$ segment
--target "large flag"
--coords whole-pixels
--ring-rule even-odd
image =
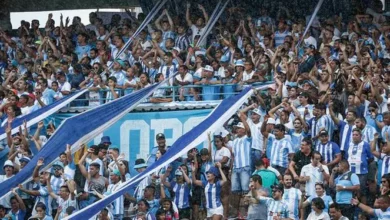
[[[11,134],[16,134],[19,130],[19,126],[22,126],[24,120],[28,121],[27,122],[27,127],[29,127],[48,117],[67,105],[74,100],[89,90],[85,88],[75,93],[65,97],[49,105],[43,107],[35,111],[21,117],[16,118],[11,124],[12,129]],[[4,126],[0,128],[0,140],[2,140],[6,138],[6,134],[5,132],[6,126]]]
[[[197,146],[207,138],[207,133],[214,131],[222,127],[225,122],[234,114],[236,113],[239,108],[248,98],[253,92],[251,88],[248,87],[239,94],[224,100],[209,114],[209,116],[198,125],[184,135],[179,138],[161,158],[150,166],[143,172],[132,178],[120,189],[114,193],[73,214],[65,219],[88,219],[96,214],[103,209],[117,198],[127,192],[132,188],[140,181],[155,171],[167,165],[186,153],[191,149]],[[263,87],[268,88],[268,85]]]
[[[21,171],[11,178],[6,180],[0,184],[0,200],[15,187],[26,180],[31,180],[31,176],[39,158],[44,158],[46,166],[44,169],[48,169],[58,158],[60,153],[65,151],[66,145],[68,144],[72,145],[72,151],[75,151],[81,144],[89,141],[116,122],[135,107],[143,100],[149,96],[158,88],[163,84],[159,83],[127,95],[108,103],[69,118],[63,122],[44,146]]]

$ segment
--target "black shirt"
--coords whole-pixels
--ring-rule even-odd
[[[308,156],[307,156],[299,150],[295,155],[294,154],[293,160],[295,163],[295,170],[297,175],[300,176],[301,169],[306,165],[311,163],[312,152],[311,150]]]

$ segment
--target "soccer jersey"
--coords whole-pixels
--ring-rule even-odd
[[[345,151],[349,150],[348,149],[351,138],[352,132],[354,125],[350,125],[344,121],[341,121],[340,119],[338,126],[340,133],[340,150]]]
[[[250,156],[252,140],[252,138],[248,138],[246,135],[242,137],[236,137],[233,142],[233,146],[232,151],[233,149],[234,159],[233,168],[239,168],[248,167],[251,165]]]
[[[374,216],[378,218],[378,220],[383,220],[387,219],[386,220],[390,219],[390,207],[385,211],[380,210],[382,209],[374,209]]]
[[[288,163],[289,163],[288,159],[289,154],[294,153],[295,153],[292,146],[291,142],[288,139],[284,138],[278,140],[273,134],[269,134],[269,139],[272,139],[271,154],[271,164],[274,165],[280,166],[286,168],[288,167]]]
[[[284,189],[283,200],[288,206],[289,211],[290,213],[290,217],[296,220],[300,219],[299,218],[299,202],[301,199],[302,192],[299,190],[293,187],[289,188],[291,189]]]
[[[62,199],[59,195],[57,198],[58,207],[61,207],[62,209],[61,214],[60,212],[59,219],[65,218],[64,217],[64,216],[68,207],[72,207],[71,206],[77,209],[77,203],[76,199],[72,200],[70,194],[69,197],[67,200]]]
[[[390,155],[387,155],[383,153],[381,154],[381,158],[383,162],[382,161],[381,175],[382,177],[385,173],[386,174],[390,173]]]
[[[267,216],[267,220],[273,220],[275,216],[279,216],[281,218],[291,218],[288,206],[283,200],[279,200],[277,201],[272,198],[271,198],[260,196],[259,198],[261,203],[262,202],[265,203],[267,206],[267,210],[268,214]]]
[[[123,215],[124,213],[124,196],[122,195],[116,199],[110,204],[112,213],[114,215]],[[104,194],[108,196],[109,195],[119,190],[119,189],[123,184],[123,182],[119,182],[115,184],[109,184],[107,188],[107,190]]]
[[[316,151],[320,152],[324,161],[324,163],[329,163],[335,159],[337,155],[341,153],[339,147],[336,143],[330,141],[324,144],[320,143],[319,142],[316,146]]]
[[[351,142],[348,150],[347,159],[350,165],[350,171],[356,174],[364,174],[368,173],[368,160],[373,158],[373,156],[370,150],[370,147],[368,143],[364,141],[359,142],[361,143],[356,144],[352,142]]]
[[[220,181],[215,182],[217,183],[212,184],[207,181],[202,181],[203,185],[206,199],[206,208],[211,209],[217,208],[221,206],[222,204],[220,198],[221,190],[221,186]]]
[[[307,134],[304,132],[303,131],[300,133],[295,132],[295,130],[294,129],[290,129],[289,132],[288,132],[291,138],[291,143],[293,143],[293,148],[294,152],[298,151],[300,148],[302,140],[306,137],[307,137]]]
[[[179,184],[175,182],[171,182],[172,191],[174,192],[174,201],[177,207],[180,209],[188,208],[189,206],[190,187],[187,183]]]

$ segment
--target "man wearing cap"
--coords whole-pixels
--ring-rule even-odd
[[[210,73],[212,74],[214,71],[213,67],[209,65],[204,66],[206,67],[201,68],[201,71],[196,71],[193,76],[194,78],[194,83],[197,84],[201,84],[200,82],[206,75]]]
[[[247,119],[242,112],[239,112],[239,115],[241,122],[234,126],[235,130],[236,136],[233,142],[232,152],[234,156],[233,167],[231,179],[232,185],[232,191],[234,194],[234,200],[236,203],[234,207],[239,207],[240,201],[243,197],[249,190],[249,184],[251,173],[251,148],[252,142],[251,131],[249,126],[245,119]]]
[[[320,152],[323,160],[322,163],[326,165],[331,169],[337,164],[341,161],[341,154],[340,147],[335,143],[329,140],[330,139],[327,131],[326,130],[322,130],[319,134],[319,142],[316,146],[316,151]]]
[[[117,80],[117,88],[122,88],[122,87],[124,83],[126,78],[125,76],[126,74],[122,69],[125,65],[123,61],[119,59],[116,59],[113,66],[112,71],[109,77],[110,77],[114,76]]]
[[[0,175],[0,183],[3,182],[8,179],[14,176],[14,164],[9,160],[8,160],[4,163],[3,168],[3,169],[5,173],[4,175]],[[6,209],[10,209],[11,208],[10,199],[12,195],[11,194],[7,196],[0,201],[0,205],[4,206]]]
[[[203,85],[202,90],[202,100],[218,100],[220,95],[219,96],[220,87],[218,86],[209,86],[207,85],[220,84],[220,82],[214,75],[214,70],[212,66],[206,65],[207,66],[203,69],[204,75],[204,77],[199,81],[194,84],[201,85]]]
[[[258,201],[266,204],[268,213],[267,216],[267,220],[274,220],[276,216],[282,219],[293,219],[293,216],[291,216],[289,211],[288,206],[283,199],[284,190],[284,186],[281,184],[277,184],[279,185],[274,185],[272,188],[272,198],[266,197],[264,197],[261,192],[260,194],[252,185],[251,192],[252,190],[252,197]]]
[[[108,151],[108,155],[111,160],[111,161],[108,165],[108,171],[111,173],[113,170],[120,169],[119,164],[121,161],[125,159],[123,154],[124,153],[120,154],[120,150],[118,146],[114,145],[113,145],[109,147]],[[122,163],[121,163],[121,164],[125,165]]]
[[[121,188],[126,180],[124,173],[121,173],[119,169],[114,169],[110,174],[110,180],[111,184],[108,185],[107,190],[103,195],[102,195],[98,193],[96,194],[102,199],[105,197],[110,195]],[[109,205],[111,209],[110,210],[113,215],[115,220],[120,220],[123,218],[124,214],[124,195],[122,195],[116,199]]]
[[[225,69],[226,71],[229,65],[229,61],[230,61],[228,57],[224,55],[223,55],[220,60],[220,66],[217,72],[216,77],[219,79],[225,78]]]
[[[243,116],[248,124],[250,128],[252,140],[251,151],[251,165],[252,173],[255,169],[255,164],[256,160],[259,160],[264,152],[260,152],[263,150],[263,141],[264,137],[260,131],[262,124],[260,121],[261,115],[261,113],[259,109],[256,104],[252,104],[241,111]],[[247,114],[249,110],[252,110],[250,118],[247,118]]]
[[[155,162],[156,160],[156,152],[161,149],[167,150],[171,147],[169,146],[167,146],[166,143],[165,135],[162,133],[158,133],[156,136],[156,138],[157,146],[152,149],[147,160],[147,165],[149,166]]]

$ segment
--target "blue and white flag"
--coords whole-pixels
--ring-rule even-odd
[[[19,127],[23,125],[23,121],[26,120],[27,122],[27,127],[29,127],[48,117],[67,105],[74,100],[89,90],[85,88],[79,91],[78,92],[65,97],[49,105],[43,107],[35,111],[21,117],[16,118],[11,124],[12,129],[11,133],[12,135],[18,132],[19,131]],[[7,125],[4,125],[4,126],[0,128],[0,140],[2,140],[6,138],[6,132],[5,132]]]
[[[15,187],[22,183],[30,178],[37,163],[39,158],[43,158],[46,166],[44,170],[49,168],[59,157],[60,153],[65,151],[67,143],[68,144],[72,145],[72,152],[76,151],[80,146],[80,145],[89,141],[112,125],[133,109],[135,107],[142,101],[153,93],[158,88],[163,84],[159,83],[127,95],[113,101],[97,107],[69,118],[64,121],[55,132],[48,141],[42,148],[21,171],[11,178],[6,180],[0,184],[0,200]]]
[[[232,115],[236,113],[239,108],[248,98],[254,91],[250,88],[246,88],[239,94],[224,100],[211,112],[207,118],[198,125],[177,140],[165,154],[157,161],[150,166],[143,172],[127,181],[125,185],[116,192],[102,199],[64,219],[88,219],[95,215],[120,196],[127,192],[132,188],[140,181],[157,170],[167,165],[186,153],[191,149],[197,146],[207,138],[207,133],[212,132],[220,128]]]

